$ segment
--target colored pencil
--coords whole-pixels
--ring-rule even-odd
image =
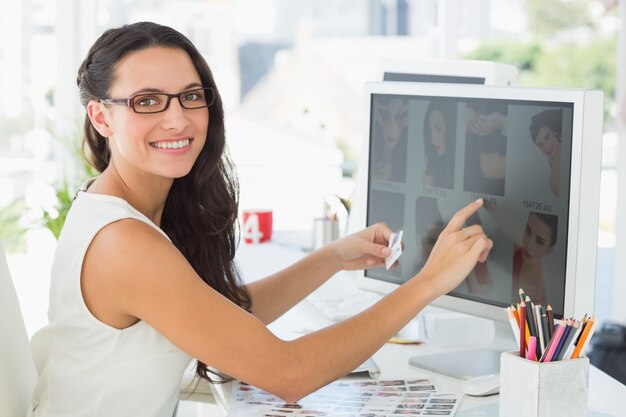
[[[541,315],[542,329],[544,341],[544,352],[546,349],[550,339],[550,333],[548,329],[548,320],[547,316],[546,307],[542,305],[541,310]]]
[[[515,311],[516,316],[519,323],[520,317],[520,303],[517,303],[517,308]],[[527,324],[525,327],[525,333],[526,345],[528,342],[528,338],[529,340],[530,335]]]
[[[527,315],[526,319],[529,326],[530,332],[530,336],[537,336],[537,331],[535,315],[534,310],[534,306],[529,296],[526,296],[526,315]],[[542,355],[537,355],[540,356]]]
[[[564,342],[557,355],[556,356],[556,360],[562,360],[574,337],[578,327],[574,320],[564,336],[563,335]]]
[[[535,332],[537,332],[538,333],[539,329],[538,323],[538,319],[536,305],[531,301],[532,310],[534,323],[535,327]],[[538,337],[538,334],[536,334],[533,336]]]
[[[541,305],[535,305],[535,313],[537,324],[537,331],[538,335],[536,337],[538,342],[537,351],[537,357],[541,357],[542,353],[545,348],[545,343],[543,337],[543,328],[541,318]]]
[[[535,336],[531,336],[529,340],[527,359],[532,361],[536,361],[536,347],[537,339]]]
[[[520,329],[519,324],[516,320],[512,310],[511,307],[507,307],[506,309],[510,324],[512,328],[517,344],[521,343],[520,342]]]
[[[595,327],[595,323],[593,317],[587,321],[584,331],[581,336],[579,341],[571,356],[571,359],[579,358],[587,344],[591,338]]]
[[[551,305],[548,305],[547,308],[548,328],[550,337],[551,339],[554,335],[555,326],[555,322]]]
[[[587,314],[586,313],[581,322],[581,330],[576,339],[574,343],[576,345],[578,344],[584,330],[588,322]]]
[[[551,338],[546,347],[546,348],[543,353],[541,357],[539,358],[539,362],[544,362],[548,352],[550,349],[551,345],[553,341]]]
[[[514,305],[511,305],[510,308],[513,315],[516,321],[519,330],[519,314],[517,309],[519,306],[516,308]]]
[[[526,306],[524,301],[521,301],[520,307],[520,355],[519,353],[520,358],[524,358],[526,354],[526,338],[521,336],[526,333]]]
[[[536,334],[536,330],[533,315],[534,315],[532,305],[530,298],[527,295],[526,298],[525,302],[526,308],[526,321],[530,331],[530,336],[535,336]]]
[[[583,326],[582,322],[578,322],[574,324],[573,338],[572,336],[566,344],[566,349],[564,349],[565,353],[562,355],[562,359],[570,359],[574,349],[576,345],[575,343],[577,339],[578,340],[582,330]]]
[[[525,301],[526,297],[524,290],[521,288],[519,288],[519,295],[520,301]]]
[[[555,331],[550,347],[547,353],[544,358],[544,362],[550,362],[552,359],[560,341],[565,330],[566,326],[564,320],[560,320]]]
[[[557,361],[565,342],[566,339],[571,331],[572,327],[570,319],[566,319],[568,320],[565,320],[565,328],[552,357],[550,361]]]
[[[579,355],[580,358],[584,353],[586,348],[592,339],[595,329],[596,331],[597,324],[594,318],[591,323],[591,329],[585,339],[581,339],[582,346]]]

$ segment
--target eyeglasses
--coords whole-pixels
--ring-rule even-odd
[[[177,98],[181,106],[186,109],[197,109],[210,107],[215,102],[215,91],[211,88],[203,88],[190,90],[175,94],[159,93],[143,93],[124,99],[116,99],[108,98],[98,100],[104,104],[123,105],[131,108],[135,113],[144,114],[149,114],[162,112],[168,109],[171,99]]]

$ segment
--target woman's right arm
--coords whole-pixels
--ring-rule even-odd
[[[94,239],[86,255],[81,278],[83,296],[91,312],[100,320],[119,328],[127,327],[137,320],[144,320],[185,352],[222,372],[273,393],[287,401],[295,401],[349,372],[370,356],[424,307],[440,295],[456,287],[479,260],[484,261],[492,244],[478,225],[461,230],[466,219],[483,204],[475,202],[460,210],[442,233],[427,263],[420,273],[370,308],[350,319],[292,341],[281,340],[271,333],[260,320],[240,308],[204,283],[179,251],[159,233],[141,222],[127,219],[107,226]]]

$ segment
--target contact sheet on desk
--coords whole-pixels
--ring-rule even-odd
[[[250,385],[240,382],[233,384],[232,405],[227,417],[257,416],[262,417],[285,417],[289,416],[308,417],[380,417],[409,416],[453,416],[458,409],[462,396],[458,394],[436,392],[433,380],[425,379],[389,380],[347,379],[334,382],[307,396],[297,403],[286,403],[273,395]]]

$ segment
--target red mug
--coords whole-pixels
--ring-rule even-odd
[[[270,241],[272,233],[273,215],[272,210],[252,209],[247,209],[242,211],[242,232],[245,243],[261,243]]]

